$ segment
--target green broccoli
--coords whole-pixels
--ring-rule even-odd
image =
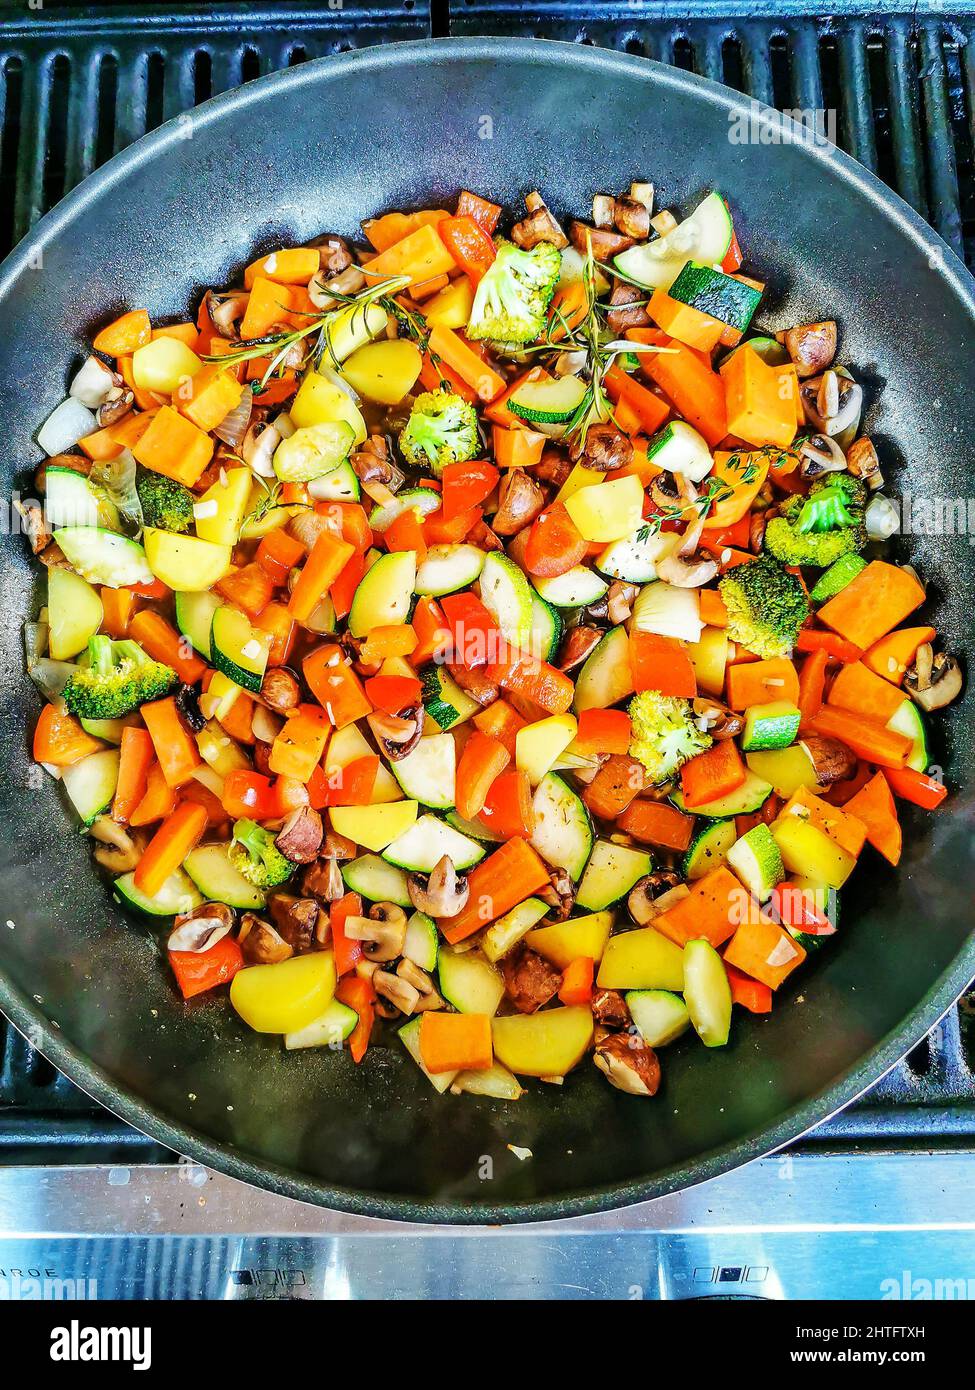
[[[152,470],[139,467],[136,476],[136,490],[142,510],[145,525],[175,532],[186,532],[193,521],[194,496],[187,488],[178,482]]]
[[[658,785],[671,779],[683,763],[711,746],[712,738],[697,726],[690,701],[684,698],[665,696],[654,690],[644,690],[635,695],[628,707],[633,729],[629,750],[631,756],[642,762],[653,782]]]
[[[784,563],[827,568],[843,555],[858,553],[865,547],[867,539],[863,510],[867,494],[865,486],[860,480],[847,473],[830,474],[813,484],[807,497],[793,497],[780,515],[769,520],[765,535],[765,549]]]
[[[419,395],[414,402],[410,416],[399,436],[399,445],[405,459],[417,467],[429,466],[438,478],[447,463],[471,461],[481,449],[475,407],[445,388]]]
[[[285,882],[292,874],[296,866],[277,849],[274,842],[274,834],[252,820],[242,819],[236,822],[229,850],[230,861],[248,882],[261,889],[271,888]]]
[[[117,641],[103,635],[96,635],[88,641],[88,665],[81,666],[71,674],[62,693],[68,708],[76,716],[91,719],[113,719],[122,717],[146,702],[162,698],[168,694],[177,680],[176,672],[167,665],[150,658],[138,643],[129,639]]]
[[[497,256],[477,286],[466,333],[473,340],[490,339],[512,344],[531,342],[541,334],[545,326],[548,309],[561,273],[561,252],[550,243],[540,243],[529,251],[523,251],[507,240],[500,238],[496,242]]]
[[[734,566],[719,580],[719,589],[728,614],[727,635],[763,658],[787,655],[794,646],[800,629],[807,619],[810,611],[808,597],[798,577],[789,573],[771,557],[763,556],[755,560]]]

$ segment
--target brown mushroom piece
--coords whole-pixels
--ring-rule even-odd
[[[200,953],[215,945],[232,930],[234,920],[233,911],[228,905],[217,902],[205,902],[187,914],[178,914],[174,920],[174,926],[167,942],[167,950]]]
[[[312,863],[317,857],[321,847],[323,835],[323,825],[320,813],[309,805],[303,805],[289,813],[275,839],[275,846],[285,857],[296,863]]]
[[[444,1001],[437,991],[429,974],[405,956],[397,965],[395,974],[418,992],[419,998],[411,1012],[435,1011],[444,1007]]]
[[[300,687],[297,677],[286,667],[273,667],[266,672],[261,685],[260,698],[271,710],[281,713],[297,708],[300,701]]]
[[[800,743],[812,762],[818,784],[824,787],[835,782],[844,781],[854,776],[857,766],[857,757],[845,744],[838,740],[827,736],[808,734],[800,738]]]
[[[20,519],[33,555],[41,555],[51,544],[53,533],[46,520],[44,508],[34,500],[23,501],[15,497],[13,505]]]
[[[621,195],[614,199],[613,215],[616,228],[621,235],[636,240],[642,240],[648,237],[650,232],[650,213],[647,205],[628,195]]]
[[[219,336],[232,341],[238,337],[238,326],[246,311],[249,296],[244,290],[234,290],[221,293],[210,289],[205,296],[205,306],[210,319]]]
[[[307,288],[309,297],[316,308],[324,311],[337,307],[341,297],[355,294],[365,287],[366,277],[359,266],[353,264],[336,274],[328,270],[320,269],[310,280]]]
[[[90,828],[90,833],[100,844],[94,851],[95,861],[116,875],[129,872],[136,868],[145,846],[145,838],[142,832],[128,830],[109,816],[103,815],[96,817]]]
[[[263,420],[254,420],[246,431],[240,447],[241,456],[246,464],[257,474],[262,477],[274,478],[273,456],[282,439],[281,435],[275,427]]]
[[[573,879],[566,869],[557,866],[549,869],[549,885],[538,892],[537,896],[553,909],[549,915],[556,921],[563,921],[568,918],[574,905],[576,888]]]
[[[305,244],[311,249],[318,250],[320,269],[332,275],[337,275],[353,264],[353,256],[347,241],[339,235],[332,233],[324,233]]]
[[[402,908],[390,902],[380,902],[372,904],[366,917],[354,915],[347,918],[344,925],[345,935],[361,942],[364,956],[372,962],[381,964],[397,959],[402,953],[407,927],[407,918]]]
[[[308,865],[304,872],[301,883],[303,893],[312,895],[322,901],[329,903],[336,901],[344,895],[345,885],[337,861],[334,857],[323,857]]]
[[[613,333],[620,334],[631,328],[647,326],[652,322],[646,308],[648,292],[620,280],[616,280],[609,298],[609,309],[606,316],[608,326]]]
[[[554,998],[562,984],[562,974],[550,962],[528,947],[521,945],[501,960],[498,965],[504,981],[506,993],[517,1011],[523,1013],[535,1012]]]
[[[656,567],[658,579],[680,588],[698,588],[708,583],[718,574],[719,562],[711,557],[703,557],[696,553],[682,554],[682,548],[660,559]]]
[[[522,249],[530,250],[542,242],[547,242],[561,249],[568,245],[568,241],[561,227],[549,210],[538,192],[534,191],[526,196],[525,201],[528,215],[512,227],[511,236],[513,242]]]
[[[912,699],[924,710],[931,711],[946,707],[960,695],[963,687],[963,675],[961,667],[956,658],[946,653],[935,653],[928,642],[919,647],[914,663],[905,673],[904,684]]]
[[[877,451],[871,438],[865,435],[851,443],[846,453],[846,463],[848,471],[863,482],[873,491],[883,487],[884,479]]]
[[[647,1097],[655,1095],[659,1087],[661,1075],[660,1065],[656,1053],[635,1033],[610,1033],[596,1042],[593,1061],[614,1087],[630,1095]]]
[[[800,389],[800,397],[807,420],[816,430],[830,437],[838,435],[858,421],[863,406],[863,391],[861,386],[849,378],[830,370],[818,377],[810,378],[802,382]]]
[[[487,677],[483,667],[474,667],[451,661],[447,665],[448,671],[458,686],[480,706],[485,707],[493,703],[499,696],[499,687]]]
[[[646,925],[660,914],[659,900],[666,894],[683,884],[677,871],[661,869],[641,878],[631,889],[627,899],[627,906],[631,917],[637,925]]]
[[[579,221],[572,221],[570,228],[570,240],[577,251],[583,256],[587,255],[590,244],[594,259],[600,262],[606,262],[633,245],[633,238],[608,229],[592,227]]]
[[[434,918],[446,918],[454,916],[466,906],[469,896],[468,877],[458,874],[450,857],[445,855],[438,862],[428,876],[415,873],[409,874],[408,889],[411,902],[416,909]]]
[[[381,750],[390,761],[398,761],[406,757],[417,745],[422,735],[424,716],[423,706],[419,703],[395,716],[382,711],[374,711],[367,716],[367,722]]]
[[[414,986],[397,974],[377,969],[371,976],[372,983],[378,997],[375,1007],[380,1016],[387,1019],[395,1018],[398,1012],[411,1016],[417,1009],[421,996],[419,990]],[[388,1008],[379,1003],[381,999]]]
[[[127,415],[134,405],[134,391],[126,386],[114,386],[106,401],[99,406],[96,412],[96,418],[100,428],[106,428],[119,422]]]
[[[513,535],[531,523],[542,510],[545,504],[545,493],[535,479],[521,469],[510,469],[505,472],[499,485],[498,496],[498,506],[492,520],[492,528],[500,537]]]
[[[814,376],[830,366],[835,356],[837,344],[837,326],[835,321],[822,321],[792,327],[783,335],[785,345],[801,379]]]
[[[256,914],[248,912],[243,915],[238,938],[244,957],[251,964],[274,964],[290,958],[294,953],[292,946],[282,938],[274,927]]]
[[[561,643],[558,656],[558,668],[564,672],[569,672],[584,662],[599,643],[604,633],[600,629],[580,624],[570,629]]]
[[[616,990],[596,988],[593,993],[591,1003],[594,1019],[605,1027],[628,1027],[631,1021],[631,1015],[623,993]]]
[[[268,911],[279,934],[293,949],[296,954],[307,952],[316,938],[320,915],[322,910],[314,897],[301,898],[285,893],[278,893],[268,899]]]
[[[533,467],[533,476],[538,480],[551,483],[558,488],[562,487],[572,469],[572,464],[566,453],[562,452],[558,448],[546,446],[543,450],[542,457],[538,464]]]
[[[570,447],[570,457],[583,466],[597,472],[607,472],[628,466],[632,461],[634,450],[633,441],[616,426],[609,422],[600,422],[592,425],[575,439]]]
[[[845,456],[837,441],[827,434],[816,433],[802,440],[798,447],[801,459],[800,472],[803,478],[808,480],[820,477],[831,472],[845,471],[847,465]]]
[[[737,737],[744,729],[744,719],[741,715],[731,710],[721,702],[711,696],[697,696],[692,702],[693,713],[698,720],[703,720],[706,726],[706,731],[715,741],[719,741]]]
[[[617,579],[612,582],[606,595],[607,611],[607,616],[611,624],[618,626],[630,618],[632,611],[632,606],[639,592],[639,586],[629,582]]]

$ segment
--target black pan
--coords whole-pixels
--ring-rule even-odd
[[[970,703],[962,702],[936,730],[933,759],[947,768],[954,797],[940,817],[907,814],[905,858],[897,874],[872,855],[847,892],[840,935],[779,999],[768,1019],[736,1018],[730,1047],[710,1053],[688,1040],[665,1050],[663,1090],[653,1102],[613,1091],[588,1063],[560,1089],[535,1085],[519,1104],[436,1096],[398,1044],[371,1050],[361,1069],[333,1053],[292,1055],[240,1026],[224,1000],[180,1006],[150,934],[118,911],[90,867],[88,845],[53,784],[31,776],[27,737],[40,703],[22,669],[19,623],[41,598],[22,538],[7,539],[0,562],[4,612],[0,755],[5,851],[0,876],[0,1006],[61,1070],[104,1105],[175,1150],[246,1180],[316,1203],[394,1218],[468,1222],[562,1217],[648,1198],[708,1178],[791,1140],[866,1089],[932,1026],[975,973],[971,924],[973,747]],[[871,399],[869,418],[895,492],[963,498],[971,491],[971,367],[975,334],[972,278],[926,225],[864,170],[839,152],[803,143],[738,142],[749,108],[739,96],[694,76],[637,59],[554,44],[477,40],[384,47],[283,72],[213,101],[139,142],[70,195],[11,256],[0,273],[0,354],[8,483],[37,459],[31,436],[56,402],[94,329],[125,307],[146,304],[157,319],[184,315],[201,287],[228,282],[255,249],[303,241],[327,229],[353,235],[364,215],[447,200],[465,185],[509,206],[538,186],[557,210],[585,216],[591,193],[653,178],[664,205],[686,206],[713,185],[728,194],[751,265],[771,286],[762,320],[769,329],[834,313],[842,325],[842,358],[860,369]],[[964,651],[975,610],[975,584],[968,538],[918,537],[897,542],[930,582],[929,617]],[[534,1157],[520,1163],[506,1145],[526,1146]]]

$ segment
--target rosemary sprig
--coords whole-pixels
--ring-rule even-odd
[[[683,500],[649,517],[637,531],[636,538],[637,542],[643,542],[658,534],[664,522],[685,520],[689,507],[697,511],[697,521],[705,520],[714,506],[723,501],[730,499],[734,494],[734,489],[719,479],[712,477],[707,480],[704,488],[694,500]]]

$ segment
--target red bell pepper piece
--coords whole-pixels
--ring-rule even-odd
[[[488,462],[481,460],[447,464],[444,468],[442,478],[442,514],[444,521],[449,521],[483,501],[494,491],[500,477],[499,470]]]
[[[204,952],[169,951],[169,961],[184,999],[189,999],[197,995],[230,982],[244,963],[241,949],[234,937],[226,936]]]
[[[470,591],[446,595],[440,601],[450,639],[454,662],[469,667],[481,666],[490,660],[495,660],[502,645],[501,633],[493,616],[479,598]]]
[[[343,925],[349,916],[362,916],[362,900],[357,893],[347,893],[331,904],[329,916],[334,960],[336,972],[339,977],[348,974],[362,957],[362,947],[359,941],[346,937]]]
[[[948,792],[946,785],[935,778],[909,768],[885,768],[881,770],[893,793],[901,798],[928,810],[936,809],[946,799]]]
[[[739,1004],[753,1013],[769,1013],[772,1007],[772,991],[769,986],[753,979],[729,964],[724,962],[727,974],[733,1003]]]
[[[272,819],[279,814],[279,804],[272,779],[249,769],[232,769],[224,780],[222,803],[228,815],[234,819],[246,818],[259,821]]]
[[[339,981],[336,990],[336,998],[358,1014],[358,1023],[349,1037],[350,1052],[356,1065],[362,1061],[368,1046],[375,1016],[374,1005],[376,994],[371,980],[352,975]]]
[[[538,516],[530,526],[524,553],[524,565],[531,575],[544,578],[553,578],[564,574],[581,562],[586,555],[588,547],[563,504],[556,503]]]
[[[493,234],[502,211],[501,207],[486,200],[464,189],[459,195],[456,213],[457,217],[467,217],[473,220],[489,236]]]
[[[403,710],[416,705],[420,698],[421,684],[417,678],[405,676],[380,674],[365,680],[364,687],[367,695],[374,707],[392,715],[399,715]]]

